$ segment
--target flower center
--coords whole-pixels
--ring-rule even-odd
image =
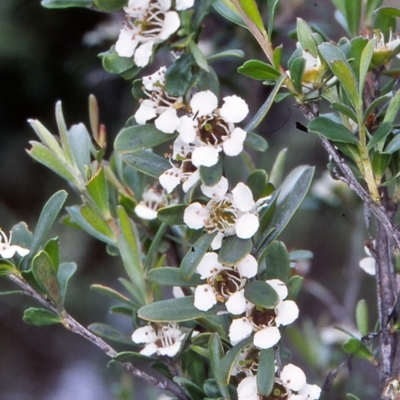
[[[245,279],[240,278],[240,274],[235,271],[231,270],[222,270],[215,278],[214,285],[214,289],[221,295],[216,298],[222,296],[221,302],[228,297],[242,288],[245,282]]]
[[[147,38],[152,39],[160,34],[162,29],[165,17],[165,13],[161,9],[158,1],[150,2],[147,14],[145,16],[142,21],[135,21],[135,24],[140,25],[140,34],[143,38]]]
[[[224,121],[219,118],[212,117],[206,116],[199,118],[199,125],[200,127],[199,132],[200,140],[204,143],[213,145],[217,145],[223,142],[223,138],[229,135],[229,128]]]
[[[251,313],[250,318],[251,319],[253,323],[259,327],[266,326],[273,326],[275,320],[276,314],[274,309],[266,309],[264,308],[258,309],[254,307]]]
[[[284,386],[278,383],[275,383],[274,387],[271,393],[268,397],[264,397],[261,399],[266,400],[286,400],[289,398],[288,395],[287,391]]]
[[[234,225],[237,218],[237,212],[230,199],[221,199],[219,200],[210,200],[207,206],[209,213],[209,217],[205,225],[206,229],[212,232],[216,230],[223,232],[229,233],[229,231],[234,229]]]

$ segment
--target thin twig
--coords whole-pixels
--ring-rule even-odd
[[[115,350],[103,340],[95,335],[80,324],[64,310],[60,311],[46,298],[42,295],[34,290],[25,280],[15,275],[8,275],[7,277],[23,289],[27,295],[31,296],[63,319],[64,326],[69,330],[83,337],[98,347],[111,358],[113,358],[119,353]],[[189,400],[183,389],[176,384],[165,377],[156,378],[148,374],[135,366],[131,363],[125,362],[120,362],[124,367],[128,371],[134,376],[139,378],[151,385],[159,387],[160,389],[168,391],[180,400]]]

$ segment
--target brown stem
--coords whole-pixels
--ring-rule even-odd
[[[8,278],[22,288],[26,294],[34,298],[46,307],[61,317],[64,325],[67,329],[83,337],[98,347],[111,358],[115,357],[118,353],[103,340],[95,335],[76,321],[64,310],[60,312],[49,300],[37,292],[23,279],[15,275],[8,275],[7,278]],[[135,366],[131,363],[125,362],[120,362],[124,367],[128,371],[134,376],[139,378],[152,385],[169,392],[175,396],[180,400],[189,400],[183,389],[173,382],[164,377],[156,378],[148,374]]]

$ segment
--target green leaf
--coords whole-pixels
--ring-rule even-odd
[[[349,1],[345,1],[345,15],[347,22],[350,35],[354,37],[355,36],[359,34],[359,30],[360,20],[362,8],[362,0],[353,0]]]
[[[246,299],[257,306],[267,309],[273,309],[277,305],[279,301],[279,297],[276,291],[267,283],[263,281],[253,281],[246,284],[244,294]]]
[[[375,112],[375,108],[376,109],[382,104],[385,102],[390,100],[392,96],[391,94],[386,94],[382,96],[381,96],[376,99],[370,104],[365,112],[364,117],[364,122],[367,121],[368,117]]]
[[[32,148],[26,151],[33,159],[42,164],[69,182],[76,182],[76,177],[72,173],[69,168],[64,158],[60,158],[52,152],[49,148],[38,142],[30,141]]]
[[[88,329],[96,335],[109,340],[116,342],[130,345],[134,344],[128,334],[123,333],[108,325],[101,323],[94,323],[90,325],[89,324]]]
[[[391,7],[380,7],[374,11],[374,13],[378,13],[386,16],[399,17],[400,17],[400,10],[399,8]]]
[[[184,225],[184,219],[183,221],[184,212],[187,206],[184,204],[178,204],[176,205],[170,206],[159,209],[157,213],[157,218],[164,223],[168,225]]]
[[[145,361],[156,361],[156,358],[154,358],[135,352],[129,351],[125,351],[117,354],[113,357],[113,359],[121,363],[131,363],[133,364],[142,363]]]
[[[294,250],[289,252],[290,261],[292,261],[309,260],[313,258],[313,254],[311,251],[307,250]]]
[[[370,350],[368,348],[363,342],[358,339],[354,338],[349,338],[342,346],[343,350],[347,353],[360,358],[365,359],[369,361],[373,361],[374,357]]]
[[[268,19],[268,37],[271,38],[272,36],[274,21],[275,13],[279,0],[269,0],[267,1]]]
[[[154,124],[147,124],[143,125],[137,125],[122,130],[118,135],[114,143],[115,150],[123,154],[128,153],[133,153],[148,149],[169,141],[175,139],[177,135],[165,134],[157,129]]]
[[[359,93],[363,93],[365,81],[366,81],[366,76],[368,72],[371,62],[374,51],[375,41],[371,39],[365,47],[362,53],[360,62],[359,83]]]
[[[67,135],[68,140],[74,160],[74,164],[80,172],[82,177],[86,180],[87,172],[91,162],[90,158],[91,146],[91,141],[90,136],[85,126],[81,123],[74,125],[68,130]]]
[[[117,242],[125,269],[132,283],[136,286],[137,290],[136,297],[141,304],[145,304],[147,297],[144,273],[144,269],[141,261],[140,244],[137,230],[132,220],[128,216],[125,210],[122,206],[117,206],[117,212],[119,220],[120,234],[118,235]]]
[[[210,187],[216,185],[220,180],[222,176],[223,172],[223,165],[222,158],[219,158],[218,163],[211,167],[200,166],[200,176],[201,182],[205,185]]]
[[[390,140],[385,149],[385,153],[387,153],[392,154],[400,149],[400,134],[398,133]]]
[[[148,304],[138,310],[138,317],[147,321],[160,322],[177,322],[188,321],[200,318],[204,318],[214,316],[219,311],[225,311],[225,306],[220,303],[216,305],[206,312],[201,311],[194,307],[194,296],[187,296],[187,297],[165,300]]]
[[[235,265],[247,256],[251,252],[253,245],[251,239],[240,239],[235,235],[224,238],[222,245],[219,251],[218,257],[218,261],[222,264],[227,266],[231,266]]]
[[[336,46],[331,43],[323,43],[317,47],[323,57],[327,62],[330,68],[334,74],[338,79],[349,98],[356,110],[359,108],[360,104],[357,79],[346,58],[345,54]]]
[[[116,240],[111,230],[108,226],[104,221],[98,211],[86,205],[81,207],[77,206],[65,207],[68,213],[70,218],[69,222],[67,218],[64,222],[67,224],[71,223],[78,225],[82,229],[87,232],[92,236],[110,245],[115,245]]]
[[[313,57],[317,58],[318,54],[318,50],[317,45],[313,36],[313,32],[307,23],[301,18],[297,18],[297,38],[300,43],[303,50],[309,52]]]
[[[145,174],[155,178],[159,178],[162,173],[171,168],[171,165],[167,159],[160,156],[150,151],[145,150],[145,151],[136,152],[132,154],[123,154],[122,157],[123,161],[132,167]]]
[[[200,49],[197,45],[192,39],[189,44],[189,48],[191,53],[192,54],[197,65],[202,69],[207,72],[209,72],[209,68],[206,57],[204,55]]]
[[[218,334],[215,333],[211,335],[208,345],[208,347],[210,358],[210,363],[212,372],[216,378],[219,373],[219,368],[220,362],[224,355],[222,343]],[[218,386],[224,399],[230,399],[229,392],[227,388],[228,384],[222,384],[217,380]]]
[[[305,70],[306,62],[305,58],[301,57],[297,57],[290,65],[290,73],[291,79],[295,88],[298,93],[302,93],[303,92],[302,81],[303,75]]]
[[[180,275],[181,279],[185,281],[189,281],[195,272],[197,267],[201,261],[208,250],[217,233],[217,232],[210,234],[205,234],[198,239],[190,248],[184,257],[181,263],[180,268]]]
[[[246,139],[249,138],[249,132],[257,128],[260,123],[262,122],[275,100],[282,85],[287,78],[287,77],[284,73],[277,82],[267,99],[251,120],[245,128],[245,131],[248,132]],[[246,146],[246,140],[245,143]]]
[[[192,65],[196,62],[191,54],[184,54],[169,67],[165,74],[166,83],[165,81],[165,89],[168,94],[172,96],[183,96],[188,90],[191,85],[193,77],[192,70]]]
[[[197,32],[202,25],[203,23],[204,18],[210,13],[210,9],[213,2],[213,0],[203,0],[198,4],[192,25],[192,32]]]
[[[290,265],[290,261],[289,254],[284,243],[280,241],[275,240],[268,246],[263,254],[267,268],[267,279],[279,279],[285,283],[289,280]]]
[[[29,230],[27,224],[24,222],[19,222],[19,223],[15,225],[11,228],[12,236],[12,244],[15,244],[25,248],[30,248],[32,240],[33,234]]]
[[[262,152],[265,152],[268,148],[268,142],[261,136],[253,132],[247,132],[246,138],[244,142],[244,145],[249,148]]]
[[[43,250],[47,253],[51,260],[55,270],[58,271],[60,261],[59,258],[59,245],[58,238],[51,238],[46,244]]]
[[[219,367],[216,376],[215,376],[219,385],[225,386],[229,384],[229,382],[233,368],[239,357],[242,350],[249,345],[252,341],[252,337],[250,337],[245,339],[238,343],[228,351],[219,363]]]
[[[367,302],[363,299],[357,303],[356,310],[356,319],[357,327],[362,337],[367,335],[369,332],[368,324],[369,326],[368,309]]]
[[[324,117],[318,117],[312,120],[308,126],[308,130],[319,134],[325,137],[334,142],[342,142],[347,143],[358,144],[358,138],[348,129],[341,123],[336,122],[328,118]]]
[[[128,71],[133,68],[137,68],[138,72],[142,69],[134,66],[133,57],[120,57],[116,51],[114,44],[109,51],[101,53],[98,56],[102,59],[102,63],[103,67],[107,72],[115,74],[120,74]]]
[[[55,268],[50,258],[46,252],[41,251],[33,257],[32,266],[32,271],[35,279],[38,284],[43,291],[58,309],[61,310],[63,309],[63,302]]]
[[[38,326],[45,326],[64,322],[63,319],[56,314],[48,310],[41,308],[30,308],[26,310],[25,309],[23,317],[23,321],[28,324]]]
[[[180,269],[175,267],[161,267],[159,268],[155,268],[149,271],[148,275],[148,279],[152,282],[165,286],[193,287],[195,287],[203,283],[198,274],[193,274],[189,280],[184,280],[180,275]]]
[[[392,157],[391,154],[385,153],[380,153],[379,151],[375,151],[372,156],[371,162],[373,171],[377,178],[381,179],[385,173],[388,167]]]
[[[244,12],[250,20],[251,22],[255,24],[255,25],[265,38],[267,38],[267,34],[265,30],[263,21],[259,11],[258,8],[257,4],[255,0],[238,0],[241,7]]]
[[[75,262],[66,262],[60,264],[57,274],[57,278],[59,283],[61,296],[63,302],[64,304],[67,289],[69,281],[72,276],[76,271],[77,270],[77,266]]]
[[[217,60],[224,58],[230,57],[243,58],[245,54],[242,50],[238,49],[230,49],[232,50],[228,50],[217,53],[207,57],[207,61],[210,63]]]
[[[343,103],[332,103],[331,106],[334,109],[340,112],[348,117],[355,122],[357,122],[357,117],[352,108],[351,108]]]
[[[353,400],[360,400],[359,398],[349,393],[347,393],[346,396],[348,399]]]
[[[123,7],[128,4],[128,0],[95,0],[95,4],[100,10],[107,11],[107,12],[120,10]]]
[[[393,129],[393,125],[390,123],[384,122],[386,123],[382,123],[379,127],[374,133],[370,141],[368,142],[367,149],[370,150],[377,144],[380,144],[379,148],[382,149],[385,142],[386,137],[391,133]]]
[[[266,171],[261,169],[259,169],[254,171],[249,175],[247,179],[246,184],[250,189],[253,195],[254,200],[257,200],[263,197],[267,196],[267,183],[268,177]]]
[[[28,256],[24,259],[23,264],[26,268],[28,266],[31,259],[38,251],[55,220],[58,214],[63,206],[67,196],[67,193],[63,190],[62,190],[55,193],[46,203],[43,208],[38,221],[32,238],[32,242],[30,248],[30,252]]]
[[[14,274],[18,271],[12,263],[5,260],[1,260],[0,263],[0,276],[5,276],[10,274]]]
[[[44,146],[48,147],[60,162],[65,162],[65,157],[62,149],[59,143],[54,136],[48,131],[46,127],[42,125],[40,121],[30,119],[28,121],[35,132],[40,139]]]
[[[295,275],[291,277],[287,283],[288,292],[288,296],[287,299],[293,300],[295,301],[300,293],[301,290],[303,285],[304,279],[304,278],[298,275]]]
[[[103,167],[100,167],[87,183],[86,186],[89,193],[92,199],[98,208],[105,218],[111,218],[109,206],[108,196],[108,190],[106,178]]]
[[[287,148],[281,149],[277,156],[271,169],[269,180],[270,183],[276,187],[278,187],[281,185],[283,173],[284,168],[287,154]]]
[[[271,393],[273,389],[275,382],[275,360],[274,351],[273,347],[268,349],[261,349],[259,361],[257,371],[257,384],[258,394],[263,397],[268,397]]]
[[[57,9],[58,8],[82,7],[92,7],[94,4],[94,0],[42,0],[41,3],[43,7],[52,9],[53,8]]]
[[[238,72],[244,75],[257,80],[275,80],[280,79],[281,73],[272,66],[268,64],[258,60],[250,60],[245,62],[242,66],[238,68]]]
[[[378,9],[381,5],[383,1],[384,0],[367,0],[366,2],[366,6],[365,10],[366,26],[372,26],[372,19],[374,11]]]
[[[400,90],[398,90],[395,95],[391,99],[386,112],[383,123],[384,122],[388,122],[393,123],[400,110]]]
[[[246,24],[241,16],[237,11],[232,5],[228,6],[229,2],[228,2],[221,0],[216,0],[213,4],[214,9],[221,15],[226,19],[244,28],[248,29]]]
[[[220,85],[219,81],[218,76],[213,68],[209,66],[209,71],[208,73],[202,69],[199,73],[198,76],[197,86],[199,91],[204,91],[209,90],[215,94],[218,98],[220,95]]]
[[[98,284],[91,284],[90,289],[101,294],[110,298],[121,302],[130,306],[135,306],[135,303],[134,303],[127,297],[113,289],[109,287]]]
[[[314,171],[313,167],[308,166],[301,169],[303,169],[298,179],[289,193],[277,207],[272,220],[265,229],[266,232],[271,231],[269,235],[261,240],[255,245],[256,251],[256,256],[259,257],[265,249],[282,231],[286,226],[304,199],[310,187]]]

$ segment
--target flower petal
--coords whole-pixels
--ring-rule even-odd
[[[241,98],[235,95],[229,96],[223,98],[224,103],[220,110],[220,114],[223,119],[227,122],[235,123],[240,122],[248,115],[249,109],[247,103]]]
[[[158,346],[154,343],[148,343],[140,352],[140,354],[147,355],[145,356],[150,356],[157,352],[158,352]]]
[[[134,59],[135,64],[139,67],[145,67],[149,62],[151,56],[153,52],[153,47],[154,43],[153,41],[149,41],[143,44],[142,44],[135,50]]]
[[[170,11],[166,13],[165,12],[164,22],[161,31],[159,35],[159,38],[163,41],[169,38],[173,33],[177,31],[180,25],[180,19],[178,13],[174,11]]]
[[[231,133],[229,137],[223,142],[222,146],[225,154],[232,157],[235,156],[239,155],[243,150],[243,144],[245,139],[247,135],[246,131],[240,128],[235,128]]]
[[[246,213],[236,220],[235,225],[235,231],[237,236],[242,239],[248,239],[252,237],[257,231],[259,227],[259,221],[257,216],[253,214],[249,213]]]
[[[194,149],[191,160],[194,166],[198,167],[203,166],[209,167],[213,166],[218,163],[219,155],[219,151],[217,148],[210,146],[202,146]]]
[[[190,174],[190,176],[186,179],[182,185],[182,188],[185,193],[200,180],[200,175],[199,170],[195,170],[194,172]],[[186,175],[188,174],[187,172]]]
[[[155,125],[157,129],[164,133],[169,134],[174,133],[178,127],[180,123],[180,119],[177,115],[177,113],[175,109],[171,108],[167,108],[155,121]]]
[[[297,305],[294,301],[290,300],[286,300],[279,303],[278,304],[275,309],[277,315],[275,318],[275,322],[277,326],[283,325],[284,326],[289,325],[297,319],[299,314],[299,310]]]
[[[374,258],[372,257],[365,257],[367,258],[363,258],[359,263],[359,266],[368,274],[374,276],[376,273],[376,262]]]
[[[273,279],[265,281],[277,292],[277,293],[281,302],[282,301],[288,296],[288,291],[287,287],[285,283],[278,279]]]
[[[248,376],[243,379],[239,384],[237,388],[238,400],[259,400],[260,396],[258,395],[257,386],[257,377],[252,375],[253,376]]]
[[[136,112],[134,116],[136,121],[139,125],[143,125],[144,124],[149,120],[154,119],[157,115],[157,105],[151,100],[147,99],[142,101],[139,108]]]
[[[208,217],[208,212],[206,208],[201,204],[196,202],[191,204],[185,209],[184,214],[184,221],[187,226],[192,229],[199,229],[204,227],[205,221]]]
[[[242,317],[244,318],[234,319],[232,322],[229,329],[229,338],[231,342],[232,346],[238,343],[242,340],[248,337],[252,334],[253,330],[253,327],[250,321],[246,317]]]
[[[213,307],[217,302],[216,296],[214,291],[211,285],[206,284],[204,285],[200,285],[196,287],[194,295],[194,305],[198,310],[203,311],[207,311]]]
[[[216,95],[209,90],[205,90],[207,91],[202,91],[195,94],[190,101],[190,106],[194,114],[198,117],[200,117],[211,114],[218,106],[218,99]]]
[[[224,234],[220,232],[219,231],[213,240],[211,244],[211,246],[212,250],[216,250],[220,249],[222,245],[222,241],[224,237]]]
[[[170,169],[169,169],[162,174],[160,175],[159,179],[160,185],[168,192],[166,193],[171,193],[177,185],[179,185],[181,178],[181,172],[179,168],[175,167],[174,167]]]
[[[175,8],[179,11],[187,9],[193,6],[194,4],[194,0],[176,0],[176,4]]]
[[[144,204],[139,204],[141,203],[137,204],[134,210],[137,215],[141,218],[147,220],[153,220],[157,218],[157,211],[154,210],[150,208]]]
[[[131,338],[133,342],[138,343],[152,343],[156,341],[157,337],[156,333],[154,329],[151,325],[146,325],[135,330],[132,335]]]
[[[244,289],[241,289],[241,290],[231,295],[225,304],[228,311],[230,313],[234,315],[239,315],[245,312],[246,308],[246,300],[244,296]]]
[[[258,263],[254,256],[250,254],[247,255],[247,256],[236,265],[237,270],[241,276],[247,278],[251,278],[255,276],[257,274],[258,270]]]
[[[232,191],[234,205],[242,212],[246,212],[251,211],[255,204],[253,197],[253,194],[248,186],[241,182],[239,182]]]
[[[201,279],[206,279],[213,276],[216,276],[218,273],[223,267],[223,266],[218,260],[218,254],[214,252],[207,252],[203,257],[199,263],[196,269],[196,272],[201,275],[200,276]]]
[[[202,184],[200,188],[203,194],[208,197],[214,199],[219,199],[223,197],[224,197],[228,190],[228,180],[223,175],[216,185],[212,186],[207,186],[203,184]]]
[[[180,118],[180,123],[177,129],[180,135],[181,140],[185,143],[192,143],[195,141],[197,132],[196,126],[197,128],[197,121],[193,121],[193,119],[186,115],[185,115]]]
[[[279,329],[276,327],[271,327],[266,327],[255,333],[253,341],[254,346],[255,346],[262,349],[267,349],[272,347],[280,341],[281,335]]]
[[[129,58],[133,56],[136,48],[139,42],[135,37],[138,31],[125,27],[120,31],[119,37],[115,45],[115,50],[120,57],[125,57]]]
[[[298,391],[302,389],[306,384],[306,377],[302,369],[292,364],[287,364],[282,370],[280,377],[285,387],[291,390]]]

